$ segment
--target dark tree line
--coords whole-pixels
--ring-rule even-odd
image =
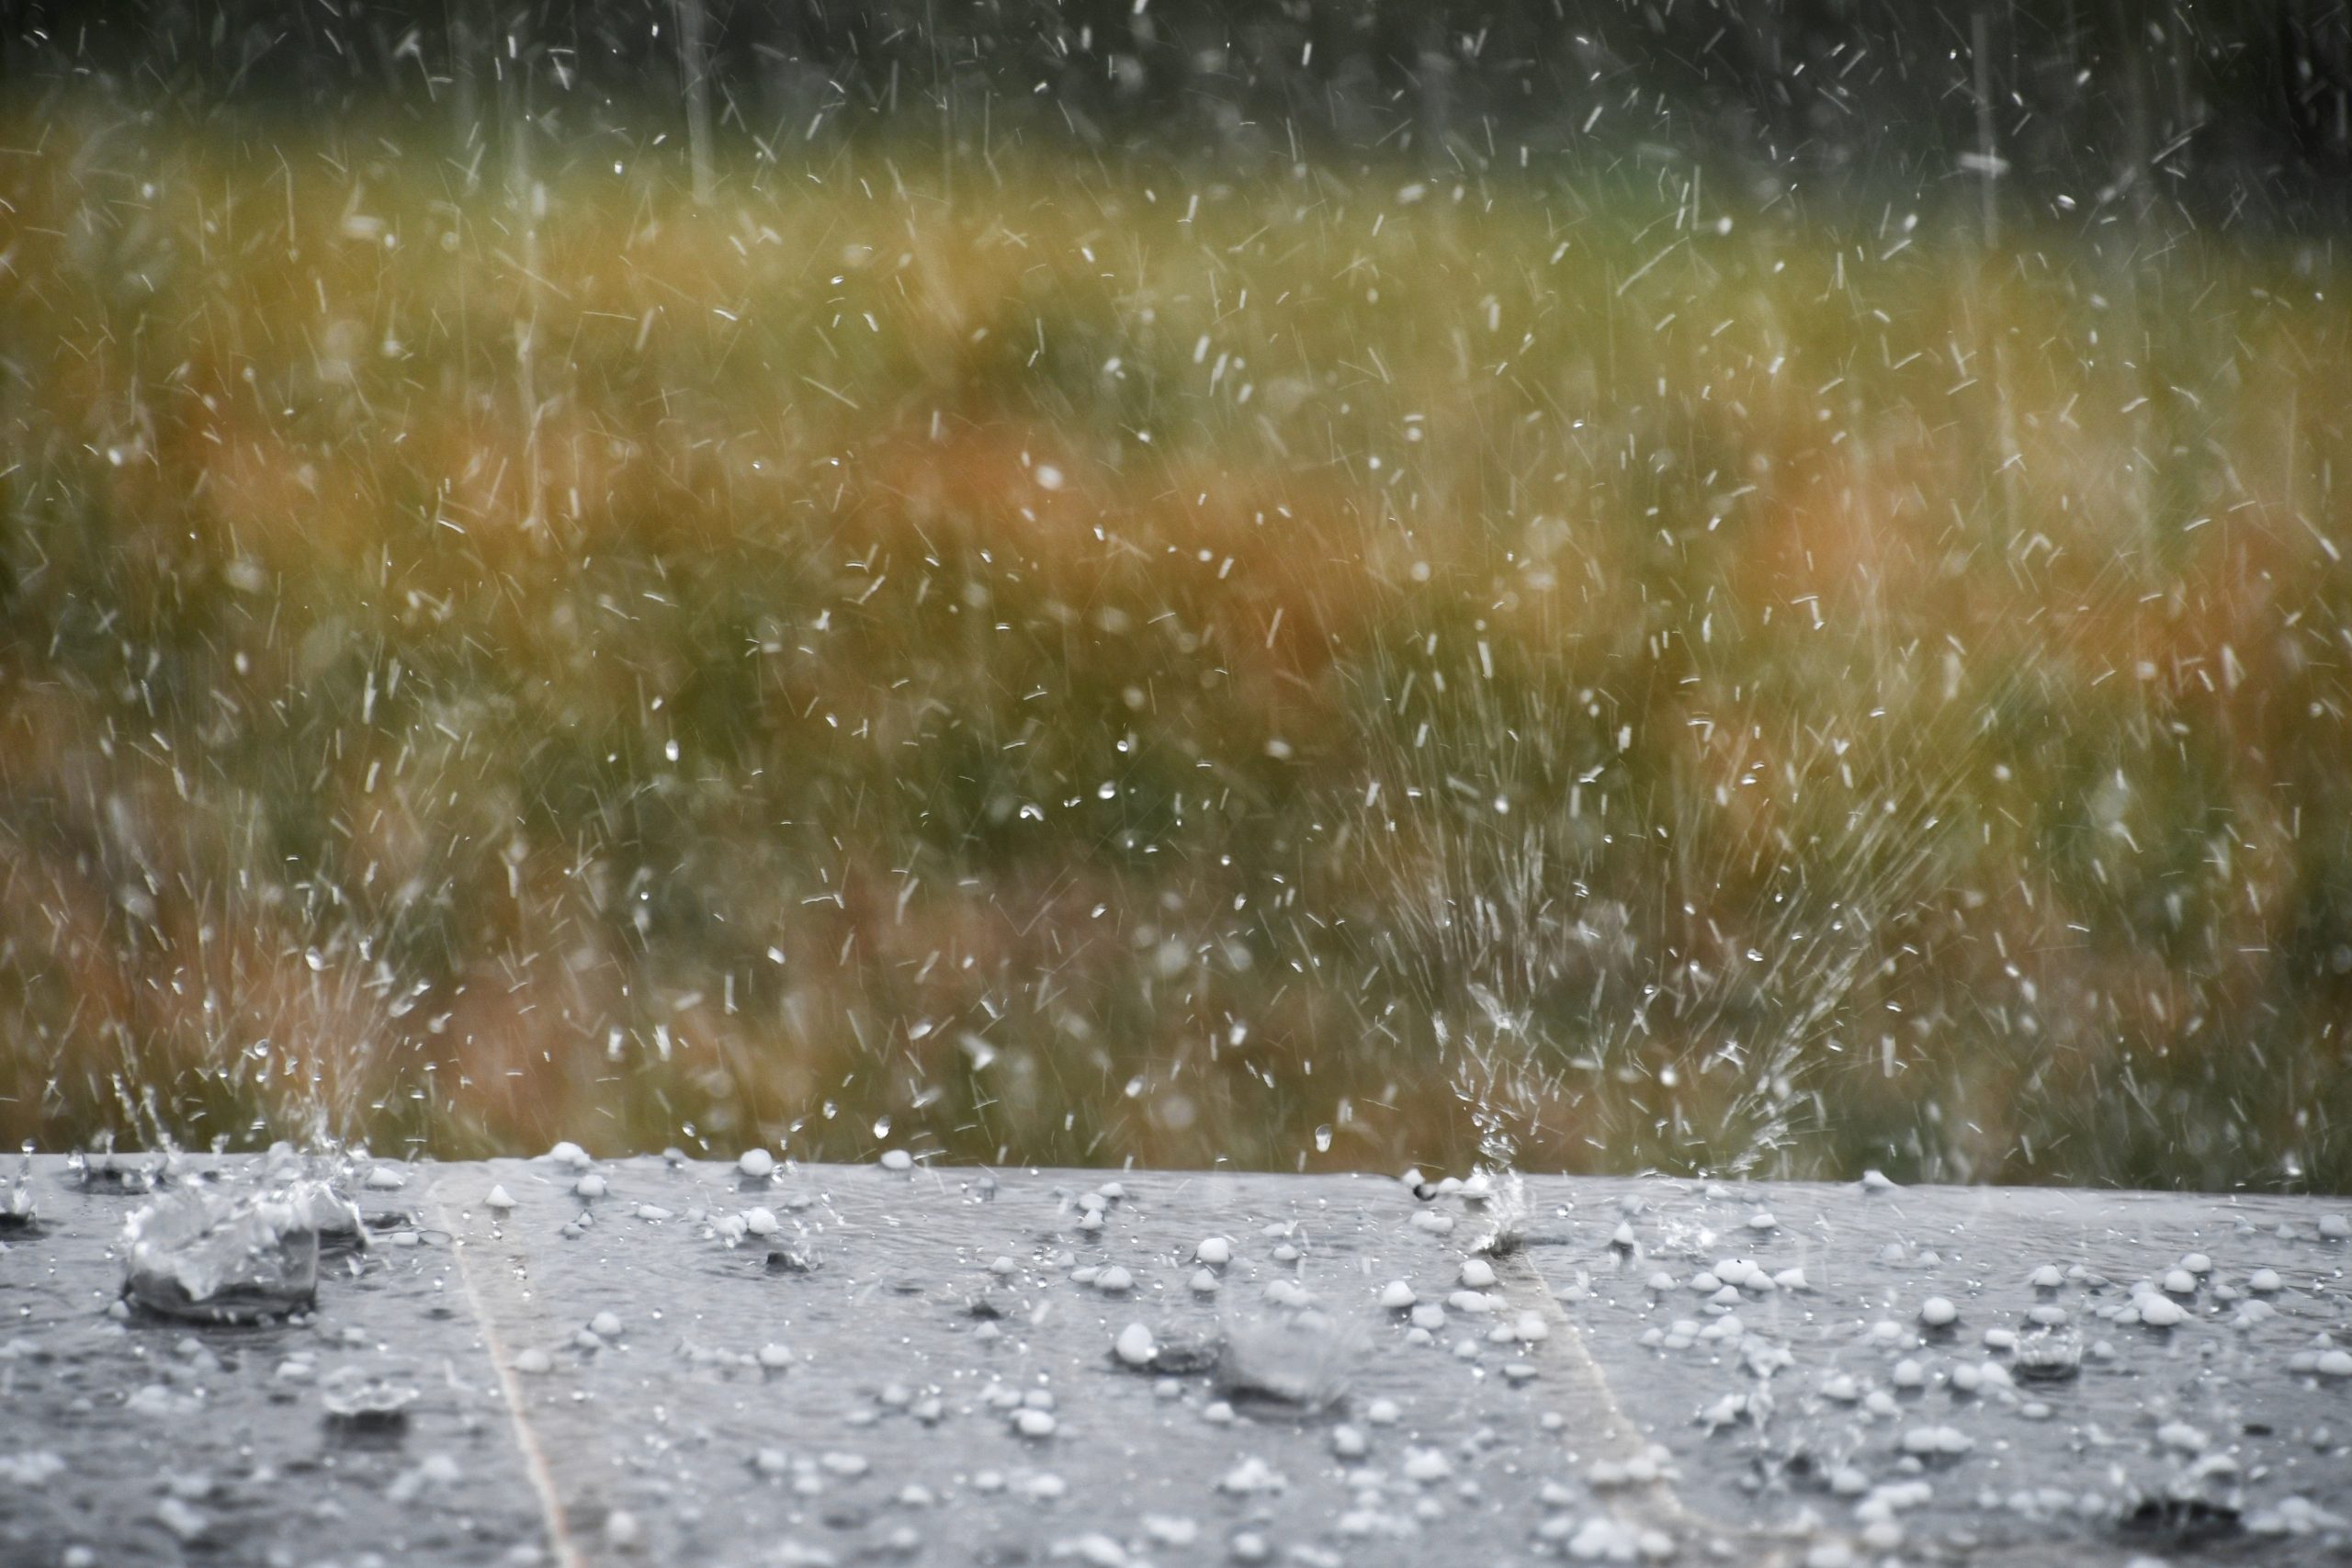
[[[2335,215],[2352,179],[2352,19],[2343,0],[6,0],[3,68],[13,96],[81,81],[175,105],[323,115],[380,109],[457,119],[561,107],[573,123],[646,128],[667,117],[775,143],[888,131],[941,135],[966,145],[1053,138],[1091,149],[1259,160],[1375,157],[1489,171],[1559,158],[1695,161],[1757,190],[1881,191],[1999,178],[2039,200],[2176,204],[2195,218],[2291,220]]]

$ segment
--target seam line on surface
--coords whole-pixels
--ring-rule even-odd
[[[1651,1444],[1627,1414],[1585,1341],[1583,1332],[1551,1290],[1542,1272],[1523,1253],[1493,1261],[1533,1288],[1568,1364],[1568,1405],[1589,1401],[1599,1416],[1603,1436],[1612,1447],[1628,1455],[1646,1454]],[[1754,1526],[1727,1523],[1698,1511],[1684,1501],[1668,1478],[1664,1475],[1641,1486],[1628,1510],[1640,1523],[1660,1529],[1709,1533],[1742,1542],[1763,1552],[1758,1568],[1779,1568],[1800,1561],[1803,1553],[1828,1540],[1846,1540],[1846,1532],[1828,1527],[1804,1542]],[[1697,1547],[1697,1542],[1678,1541],[1678,1546]],[[1561,1412],[1574,1421],[1574,1408]]]
[[[477,1291],[466,1262],[467,1240],[451,1223],[437,1185],[427,1193],[442,1230],[450,1235],[459,1286],[476,1323],[508,1412],[514,1437],[540,1510],[557,1568],[586,1568],[570,1535],[553,1478],[527,1416],[524,1391],[481,1294]]]

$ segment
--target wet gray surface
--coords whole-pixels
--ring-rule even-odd
[[[527,1482],[479,1326],[454,1284],[451,1237],[399,1221],[413,1190],[368,1194],[368,1209],[385,1225],[368,1248],[326,1256],[313,1311],[251,1327],[190,1324],[128,1308],[119,1247],[124,1218],[145,1196],[71,1185],[57,1159],[38,1161],[31,1179],[38,1225],[0,1235],[0,1564],[361,1563],[371,1551],[384,1562],[494,1562],[539,1536],[541,1508]],[[319,1386],[348,1366],[417,1392],[401,1431],[376,1431],[329,1419]]]
[[[0,1233],[0,1562],[1051,1563],[1687,1562],[2341,1562],[2352,1545],[2352,1381],[2320,1358],[2352,1337],[2337,1204],[2316,1201],[1533,1179],[1487,1202],[1417,1196],[1387,1178],[798,1168],[754,1182],[729,1167],[643,1158],[582,1167],[548,1159],[407,1168],[401,1189],[358,1190],[374,1245],[326,1261],[314,1311],[263,1328],[191,1325],[122,1308],[117,1243],[132,1196],[81,1189],[57,1159],[36,1162],[37,1231]],[[329,1416],[321,1387],[349,1365],[418,1393],[401,1422],[371,1431]],[[2202,1254],[2169,1328],[2113,1317],[2189,1254]],[[1379,1294],[1398,1279],[1445,1316],[1419,1332]],[[2026,1366],[2064,1338],[2082,1351],[2073,1375],[2036,1382]],[[1464,1297],[1463,1267],[1500,1229],[1494,1281]],[[1138,1323],[1159,1348],[1155,1365],[1125,1366],[1112,1346]],[[1208,1237],[1231,1249],[1209,1293],[1193,1288]],[[1932,1294],[1957,1309],[1940,1330],[1918,1319]],[[1735,1276],[1727,1296],[1691,1288],[1702,1270]],[[1116,1267],[1130,1282],[1114,1292],[1085,1271]]]

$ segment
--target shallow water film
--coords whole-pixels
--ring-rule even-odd
[[[657,1152],[1298,1169],[1532,1169],[2352,1189],[2352,24],[2339,6],[1538,5],[896,4],[272,6],[232,4],[13,7],[0,86],[0,1135],[52,1148],[363,1144],[380,1153]]]

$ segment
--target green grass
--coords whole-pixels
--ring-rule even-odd
[[[1541,181],[1417,185],[1374,173],[1215,186],[1163,170],[919,164],[873,149],[807,172],[746,163],[696,211],[658,160],[578,161],[529,184],[462,150],[356,134],[301,149],[88,119],[0,138],[0,1133],[56,1145],[99,1134],[238,1144],[316,1132],[460,1156],[574,1137],[600,1149],[779,1142],[795,1156],[862,1157],[888,1142],[990,1161],[1450,1168],[1506,1148],[1534,1167],[2352,1189],[2352,756],[2346,464],[2352,350],[2344,272],[2324,247],[2099,228],[2018,231],[1989,254],[1936,213],[1855,228]]]

